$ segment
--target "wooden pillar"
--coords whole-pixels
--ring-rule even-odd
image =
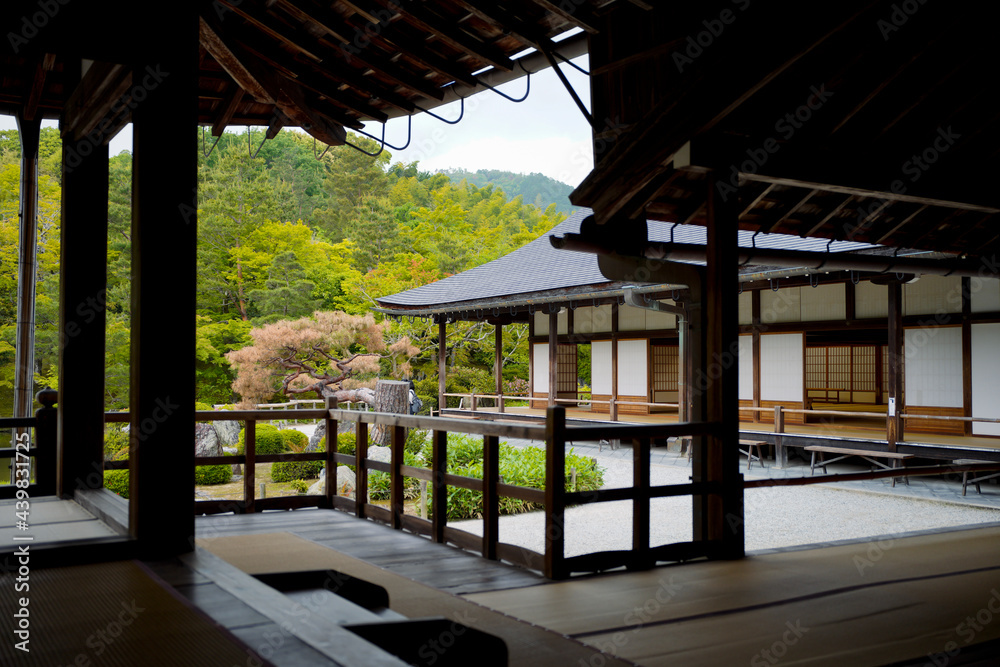
[[[738,204],[736,196],[723,196],[716,187],[716,177],[725,178],[722,172],[713,172],[708,179],[706,274],[704,297],[706,364],[704,370],[707,420],[720,424],[715,434],[707,437],[694,439],[693,482],[701,481],[722,485],[719,492],[694,497],[694,534],[696,540],[709,540],[721,543],[719,555],[728,559],[744,556],[743,513],[742,504],[743,492],[739,464],[738,365],[735,361],[738,348],[738,294],[737,290]]]
[[[131,386],[130,531],[148,557],[165,557],[193,549],[194,517],[190,508],[194,492],[193,426],[194,416],[197,223],[197,76],[199,35],[198,12],[194,6],[180,5],[158,18],[157,29],[133,64],[133,133]]]
[[[618,352],[619,304],[616,301],[612,306],[612,315],[611,326],[612,330],[611,345],[611,393],[609,417],[611,421],[618,421],[618,392],[619,384],[618,377],[619,373]]]
[[[502,372],[503,350],[503,325],[498,322],[495,325],[495,392],[497,396],[497,405],[499,414],[504,412],[503,389],[503,376]]]
[[[962,281],[962,348],[963,370],[963,416],[972,417],[972,350],[971,321],[972,317],[971,306],[971,279],[963,276]],[[964,430],[964,435],[969,436],[973,435],[973,422],[963,422]]]
[[[856,318],[856,285],[850,280],[845,283],[845,316],[847,323],[853,322]]]
[[[61,228],[60,323],[58,445],[61,463],[58,485],[61,497],[71,498],[76,489],[101,488],[103,484],[105,345],[109,168],[109,150],[106,143],[85,137],[78,141],[64,137],[62,170],[63,188]]]
[[[18,113],[16,120],[21,144],[20,213],[18,259],[17,318],[15,338],[14,393],[13,418],[24,418],[32,416],[34,361],[37,234],[38,186],[38,159],[40,136],[40,118],[28,120]],[[21,433],[23,429],[14,429],[15,436]],[[14,482],[12,466],[9,481]],[[15,447],[13,438],[10,447]]]
[[[761,295],[760,290],[751,291],[752,306],[752,322],[753,328],[752,339],[753,407],[761,408]],[[753,413],[753,422],[760,423],[760,412],[756,410]]]
[[[553,312],[549,314],[548,353],[549,386],[547,407],[556,407],[558,375],[558,312]]]
[[[438,411],[439,417],[446,406],[446,377],[447,333],[447,321],[446,316],[442,315],[438,322]]]
[[[904,430],[903,419],[899,416],[905,409],[905,383],[904,331],[902,321],[902,284],[895,280],[888,287],[888,326],[889,402],[890,406],[887,418],[887,433],[888,451],[895,452],[897,443],[904,439]]]

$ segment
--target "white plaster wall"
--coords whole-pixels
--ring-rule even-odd
[[[648,396],[648,360],[647,356],[648,340],[620,340],[618,344],[618,369],[619,373],[618,392],[619,396]]]
[[[568,310],[565,310],[557,315],[557,333],[563,335],[568,334]]]
[[[596,333],[612,332],[612,305],[602,305],[594,309],[592,318],[593,322],[593,331]]]
[[[548,354],[548,343],[536,343],[533,347],[533,365],[532,392],[547,393],[549,381]]]
[[[766,334],[761,336],[761,399],[771,401],[779,400],[801,402],[804,395],[804,334]]]
[[[645,316],[647,311],[627,305],[623,305],[619,307],[619,331],[644,331],[646,328]]]
[[[539,312],[535,312],[534,317],[534,335],[539,336],[548,335],[549,331],[549,319],[547,313]]]
[[[666,313],[657,311],[645,311],[645,318],[646,330],[652,331],[659,330],[672,330],[676,328],[676,316],[670,313]],[[672,305],[672,302],[668,300],[662,303]]]
[[[594,394],[610,395],[612,391],[612,343],[609,339],[605,341],[593,341],[591,345],[592,365],[591,387]]]
[[[986,418],[1000,418],[1000,323],[973,324],[971,328],[972,390],[972,416]],[[1000,435],[1000,423],[973,423],[973,435]]]
[[[1000,280],[989,278],[982,279],[974,277],[970,280],[971,298],[971,309],[973,313],[992,312],[1000,312]]]
[[[742,325],[747,325],[752,324],[752,293],[749,291],[745,291],[739,294],[738,301],[739,306],[738,323]]]
[[[962,347],[960,327],[935,327],[931,328],[907,328],[904,333],[905,379],[905,392],[906,404],[914,406],[963,407],[962,376]]]
[[[738,398],[742,400],[753,400],[753,372],[752,335],[741,335],[739,338],[739,359],[738,370],[739,394]]]
[[[574,332],[581,334],[589,334],[593,332],[593,307],[588,306],[584,307],[578,307],[574,313]]]
[[[923,275],[915,283],[903,285],[903,315],[931,315],[939,312],[956,313],[961,313],[961,277],[930,276]]]
[[[883,285],[876,285],[868,281],[861,281],[855,287],[856,300],[855,309],[855,314],[858,319],[877,318],[888,318],[888,287]]]
[[[846,320],[845,286],[841,283],[822,285],[815,287],[800,287],[801,313],[801,321],[817,321]]]
[[[777,291],[766,289],[761,290],[761,322],[765,324],[801,321],[801,288],[797,287],[778,289]]]

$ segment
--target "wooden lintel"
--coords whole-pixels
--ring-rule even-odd
[[[264,104],[273,104],[277,102],[272,92],[274,85],[267,80],[273,77],[265,71],[255,71],[252,65],[247,64],[244,57],[238,57],[223,40],[216,30],[204,18],[200,17],[200,42],[212,56],[237,84],[241,88],[253,97],[256,102]]]

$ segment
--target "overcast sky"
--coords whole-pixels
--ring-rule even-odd
[[[593,167],[590,127],[553,71],[548,68],[532,76],[530,96],[523,103],[513,103],[490,91],[485,91],[467,99],[464,119],[456,125],[448,125],[420,112],[413,119],[413,137],[406,151],[391,151],[393,161],[419,161],[422,170],[432,171],[446,168],[497,169],[523,173],[539,172],[576,187]],[[563,70],[579,95],[589,105],[589,83],[587,77],[563,63]],[[388,122],[385,139],[396,146],[406,142],[406,119],[400,118]],[[131,126],[127,126],[111,143],[111,155],[131,149]],[[499,88],[516,99],[524,94],[526,80],[520,79],[503,85]],[[454,103],[434,110],[438,114],[451,120],[459,116],[459,105]],[[12,129],[16,127],[13,117],[0,116],[0,129]],[[381,125],[369,122],[367,132],[381,137]],[[587,55],[573,61],[586,69],[588,62]]]

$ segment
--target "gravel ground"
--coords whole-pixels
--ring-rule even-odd
[[[915,531],[1000,521],[1000,510],[939,501],[900,497],[822,485],[792,487],[771,487],[747,490],[745,497],[746,550],[752,551],[832,541],[890,535]],[[631,545],[631,502],[624,501],[567,508],[566,556],[571,556],[603,550],[629,549]],[[654,499],[651,505],[651,546],[691,540],[691,497]],[[544,515],[540,512],[500,517],[500,541],[543,552]],[[620,458],[598,457],[599,464],[605,468],[605,488],[630,486],[632,473],[631,462]],[[691,472],[687,466],[652,464],[651,480],[654,485],[686,483]],[[455,527],[481,535],[483,522],[476,520],[449,523]]]

